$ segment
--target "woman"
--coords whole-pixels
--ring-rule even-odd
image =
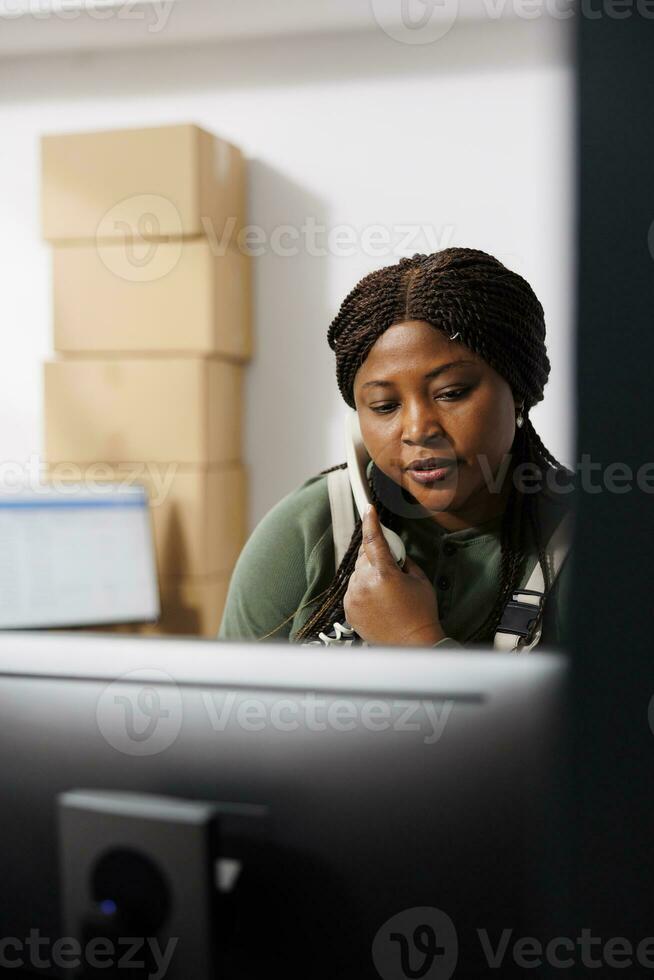
[[[366,276],[347,296],[330,327],[327,339],[336,357],[337,384],[346,403],[357,410],[362,436],[371,459],[367,471],[374,507],[357,523],[348,549],[336,570],[326,470],[311,478],[277,504],[256,527],[239,558],[232,577],[218,638],[310,642],[345,620],[370,644],[445,646],[491,642],[513,590],[525,586],[537,561],[542,565],[546,598],[527,640],[540,628],[542,645],[561,645],[565,599],[569,586],[569,562],[552,585],[550,563],[544,549],[569,507],[570,474],[545,448],[528,417],[531,407],[541,400],[549,373],[543,309],[528,283],[491,256],[475,249],[449,248],[431,255],[416,255]],[[403,570],[396,565],[380,531],[380,523],[400,533],[408,555]]]

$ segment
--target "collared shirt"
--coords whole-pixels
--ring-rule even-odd
[[[310,478],[278,502],[253,531],[239,557],[231,579],[218,636],[220,640],[291,641],[319,604],[335,575],[334,549],[326,474]],[[420,566],[433,585],[437,595],[440,623],[447,637],[436,646],[464,646],[489,613],[499,593],[501,560],[501,516],[474,527],[447,533],[434,519],[402,517],[398,531],[409,556]],[[570,562],[566,560],[546,602],[540,646],[558,647],[564,645],[565,615],[570,584]],[[569,507],[569,495],[549,489],[546,483],[538,492],[537,511],[541,538],[545,545]],[[530,533],[530,549],[519,585],[525,587],[538,558],[536,545]]]

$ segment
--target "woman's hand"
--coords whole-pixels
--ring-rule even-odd
[[[417,564],[407,556],[403,569],[398,566],[382,532],[376,509],[372,505],[363,517],[362,545],[344,597],[344,611],[348,622],[362,639],[372,644],[431,646],[446,636],[440,625],[437,598],[432,584]]]

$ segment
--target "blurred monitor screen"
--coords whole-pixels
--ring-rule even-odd
[[[44,485],[35,489],[0,494],[0,629],[98,625],[156,621],[159,616],[159,597],[149,503],[145,489],[139,486],[124,487],[105,485],[90,490],[72,485],[59,488]]]

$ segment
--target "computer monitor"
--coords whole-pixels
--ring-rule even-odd
[[[484,650],[466,653],[404,648],[314,649],[170,639],[16,633],[0,636],[0,809],[2,828],[0,919],[3,934],[23,943],[10,948],[13,964],[35,971],[24,937],[62,937],[62,807],[72,804],[75,818],[97,809],[136,812],[161,807],[161,820],[185,800],[193,808],[215,803],[226,817],[214,857],[240,861],[239,877],[215,915],[213,976],[230,980],[267,977],[280,969],[287,978],[469,977],[486,975],[490,956],[502,978],[525,975],[513,944],[547,930],[555,845],[562,824],[560,768],[565,698],[566,659],[544,652],[523,657]],[[163,948],[173,909],[206,900],[206,876],[178,891],[174,874],[184,874],[200,852],[182,844],[167,849],[189,864],[167,875],[167,914],[162,904],[156,928]],[[88,874],[88,902],[113,915],[121,900],[106,884],[94,891]],[[76,862],[89,861],[86,831],[69,822],[64,829]],[[241,826],[240,850],[230,832],[230,807],[266,820],[251,819],[253,845]],[[170,980],[185,976],[183,936],[165,973]],[[156,879],[147,843],[134,878]],[[114,830],[120,857],[132,838]],[[47,943],[39,949],[43,961],[52,949]],[[53,960],[39,968],[56,973]]]
[[[76,484],[55,486],[46,484],[35,488],[0,492],[0,629],[82,626],[156,621],[159,617],[159,595],[148,497],[144,487],[99,484],[92,489]]]

